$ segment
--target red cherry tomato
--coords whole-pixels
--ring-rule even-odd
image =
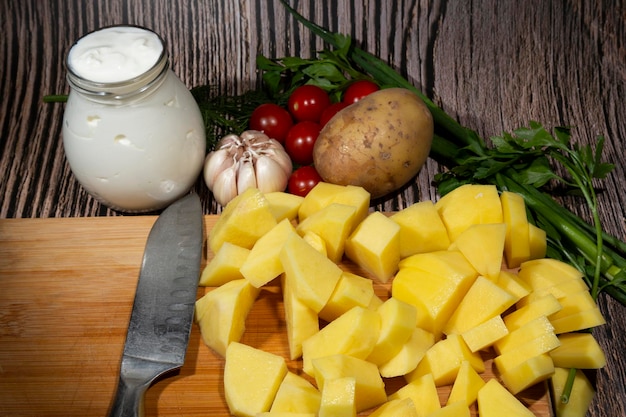
[[[366,80],[358,80],[349,85],[346,89],[344,93],[342,101],[351,104],[356,102],[360,100],[366,96],[380,89],[378,85],[372,81]]]
[[[310,190],[323,180],[313,166],[304,166],[295,170],[290,177],[288,184],[288,192],[295,195],[302,196],[306,196]]]
[[[295,89],[288,99],[288,110],[297,121],[308,121],[319,122],[322,112],[331,104],[329,96],[324,90],[319,87],[312,85],[304,85]]]
[[[285,139],[285,150],[291,158],[293,162],[299,165],[309,165],[313,163],[313,148],[319,134],[321,128],[319,124],[311,121],[304,121],[295,124],[289,131]]]
[[[266,103],[258,106],[251,115],[249,123],[249,129],[261,131],[271,138],[275,139],[282,144],[283,143],[288,132],[293,125],[293,120],[290,114],[285,108],[273,103]]]
[[[338,102],[332,104],[324,110],[321,116],[319,124],[322,127],[337,113],[341,110],[349,105],[349,103],[343,102]]]

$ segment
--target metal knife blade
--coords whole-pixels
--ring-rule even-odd
[[[150,232],[146,244],[121,363],[119,380],[116,394],[109,416],[143,416],[143,404],[144,393],[155,378],[168,371],[179,368],[183,365],[192,324],[200,271],[203,237],[202,208],[197,194],[189,194],[166,208],[157,219]]]

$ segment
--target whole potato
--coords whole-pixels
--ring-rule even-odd
[[[322,129],[314,146],[313,157],[315,167],[324,181],[336,184],[361,186],[371,193],[372,198],[380,197],[400,188],[416,175],[427,159],[433,138],[433,122],[431,113],[421,99],[411,91],[401,88],[390,88],[375,92],[340,111]]]

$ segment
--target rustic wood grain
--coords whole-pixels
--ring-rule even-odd
[[[105,415],[113,395],[145,241],[156,218],[152,216],[126,217],[111,217],[24,219],[0,219],[0,281],[4,285],[0,297],[0,370],[0,416],[70,416]],[[194,324],[184,367],[169,378],[162,378],[148,390],[146,398],[147,415],[172,416],[229,416],[223,389],[223,359],[202,343],[198,326]],[[247,319],[243,343],[289,358],[289,351],[280,285],[273,282],[264,287]],[[540,384],[518,395],[538,417],[552,417],[547,386]],[[393,393],[406,382],[401,378],[386,379],[386,391]],[[375,290],[382,299],[389,297],[390,285],[375,282]],[[485,379],[493,378],[492,355],[485,354],[486,370],[482,375]],[[288,361],[289,369],[315,382],[303,373],[301,360]],[[442,404],[446,403],[451,386],[438,388]],[[366,274],[353,264],[346,262],[341,267],[355,273]],[[205,230],[212,228],[218,216],[205,216]],[[213,253],[205,251],[203,266],[212,258]],[[198,297],[212,289],[199,288]],[[476,415],[476,405],[471,410]]]
[[[574,125],[575,139],[584,145],[599,135],[606,136],[606,158],[617,167],[602,185],[605,191],[600,195],[601,216],[607,230],[625,240],[626,200],[624,162],[626,127],[626,6],[623,0],[575,1],[505,1],[455,2],[440,0],[339,0],[331,2],[295,0],[291,3],[300,11],[330,29],[348,33],[364,47],[389,62],[462,123],[488,137],[536,120],[548,125]],[[214,84],[219,92],[238,93],[256,85],[258,79],[254,67],[254,56],[310,55],[323,45],[287,15],[277,0],[191,0],[157,0],[49,1],[25,0],[0,2],[0,14],[4,22],[0,40],[0,133],[0,218],[28,218],[106,216],[120,215],[93,201],[75,181],[65,160],[60,136],[63,104],[42,104],[42,95],[67,92],[63,60],[71,44],[86,32],[112,23],[133,23],[153,28],[167,40],[173,69],[189,87],[202,84]],[[597,375],[598,394],[588,415],[604,417],[626,415],[626,357],[626,316],[624,308],[606,297],[600,305],[610,324],[595,331],[610,361]],[[413,183],[395,197],[375,205],[377,209],[394,210],[421,199],[437,197],[431,183],[440,166],[430,160]],[[197,186],[207,214],[221,211],[199,180]],[[562,199],[572,210],[588,218],[589,213],[574,199]]]

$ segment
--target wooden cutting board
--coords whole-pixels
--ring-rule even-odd
[[[56,219],[0,219],[0,416],[64,416],[105,416],[115,390],[123,347],[145,242],[156,216],[130,216]],[[194,324],[184,367],[179,371],[160,379],[148,390],[145,403],[147,416],[228,416],[222,384],[223,360],[202,343],[198,327]],[[288,348],[279,286],[270,284],[261,293],[246,323],[247,329],[242,342],[288,357]],[[538,385],[519,396],[537,416],[552,416],[546,385]],[[402,384],[401,378],[386,381],[387,391],[392,392]],[[215,224],[217,216],[205,216],[205,231]],[[376,292],[386,298],[389,288],[376,283]],[[288,361],[289,368],[297,373],[301,367],[299,361]],[[491,362],[488,358],[485,378],[493,378]],[[450,387],[442,387],[439,392],[444,404]],[[354,265],[346,264],[346,269],[361,273]],[[204,255],[203,266],[213,255],[209,253]],[[211,289],[199,288],[198,297]]]

